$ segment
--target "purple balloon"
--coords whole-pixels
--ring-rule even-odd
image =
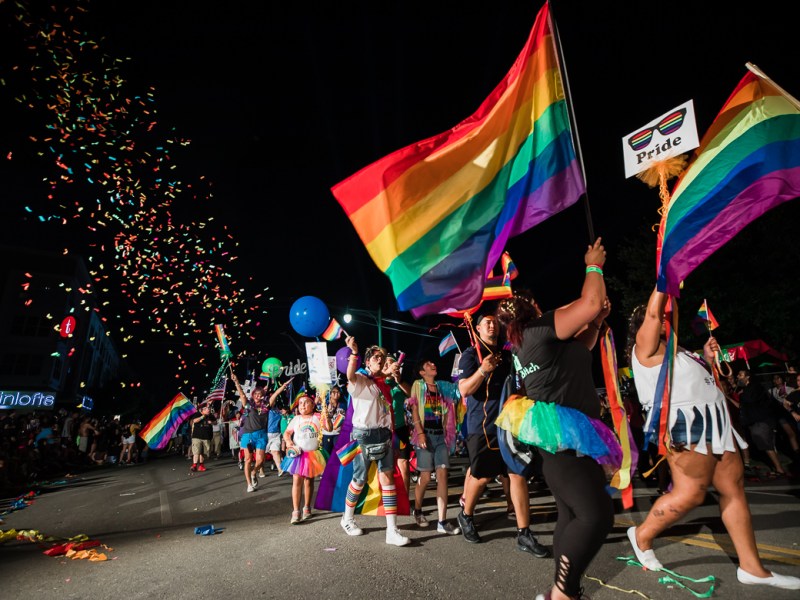
[[[346,375],[349,359],[351,352],[350,347],[344,346],[337,351],[335,355],[337,370],[341,373]],[[356,368],[360,367],[361,363],[361,359],[360,354],[356,360]]]

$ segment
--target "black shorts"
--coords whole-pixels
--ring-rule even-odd
[[[502,456],[496,435],[482,433],[469,435],[466,439],[466,443],[470,461],[470,468],[472,476],[479,479],[488,478],[493,478],[499,475],[507,475],[507,468]]]
[[[396,459],[409,460],[411,452],[410,435],[410,430],[408,426],[401,426],[394,429],[393,444],[394,455]]]

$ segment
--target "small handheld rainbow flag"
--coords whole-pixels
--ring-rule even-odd
[[[339,429],[342,425],[344,421],[344,415],[340,413],[337,413],[332,422],[332,427],[334,430]]]
[[[197,409],[183,393],[179,392],[138,434],[151,449],[162,449],[167,446],[172,435],[186,418],[195,413]]]
[[[707,302],[704,298],[704,301],[697,313],[699,318],[703,319],[706,323],[709,332],[719,327],[719,324],[710,311],[707,306]]]
[[[329,325],[321,335],[324,339],[328,341],[332,341],[338,339],[345,332],[341,326],[335,318],[331,318]]]
[[[353,461],[357,455],[361,453],[361,448],[357,440],[352,440],[351,442],[339,449],[336,453],[339,459],[341,465],[346,465]]]

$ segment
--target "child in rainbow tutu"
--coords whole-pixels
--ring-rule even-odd
[[[312,516],[310,507],[314,489],[314,478],[322,474],[329,456],[319,445],[320,429],[327,431],[332,429],[330,419],[326,417],[323,422],[315,410],[315,402],[311,397],[304,395],[298,399],[298,414],[289,423],[284,434],[287,449],[286,455],[281,464],[281,469],[293,475],[292,494],[293,510],[290,523],[295,524],[307,520]],[[301,490],[305,499],[301,517],[300,502]]]

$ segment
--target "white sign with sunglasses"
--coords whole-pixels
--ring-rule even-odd
[[[693,101],[689,101],[671,110],[650,122],[645,127],[641,128],[622,138],[625,173],[626,179],[649,168],[659,161],[686,153],[699,146]]]

